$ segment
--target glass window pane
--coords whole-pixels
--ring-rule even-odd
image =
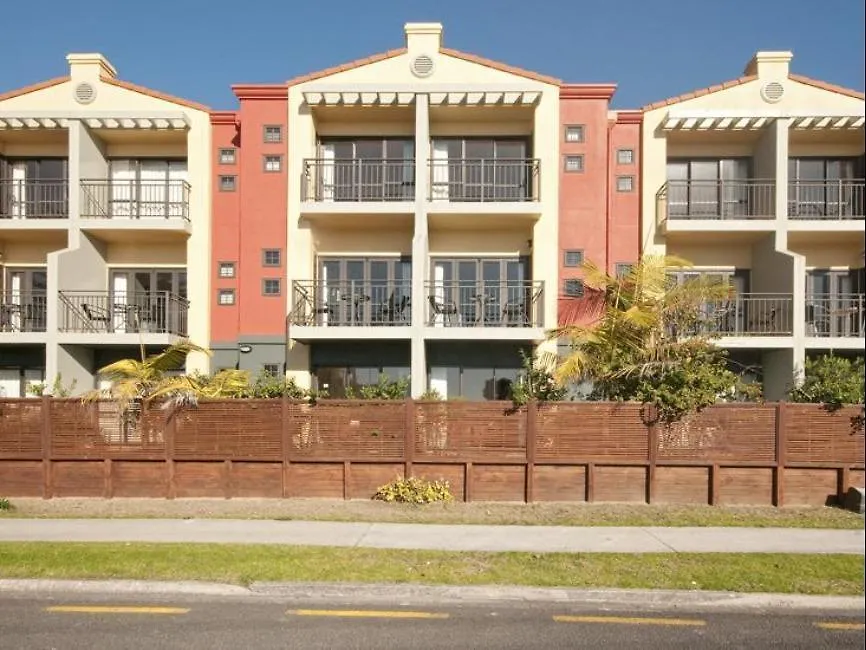
[[[461,381],[462,397],[468,400],[491,400],[495,398],[494,383],[495,380],[493,368],[463,368]]]

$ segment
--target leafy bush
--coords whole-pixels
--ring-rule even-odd
[[[11,511],[15,508],[9,500],[10,499],[0,497],[0,511]]]
[[[409,377],[397,380],[390,380],[386,374],[380,374],[377,384],[361,386],[357,391],[351,386],[346,387],[346,399],[378,400],[401,400],[406,398],[409,393],[410,381]]]
[[[444,398],[438,390],[428,388],[420,397],[420,401],[442,401]]]
[[[527,355],[521,351],[523,370],[517,381],[512,387],[511,398],[516,406],[521,406],[533,400],[541,402],[560,401],[564,400],[568,391],[568,387],[558,384],[550,369],[540,363],[535,354]]]
[[[445,481],[429,481],[415,477],[399,478],[379,488],[372,499],[392,503],[426,504],[436,502],[449,502],[453,500],[449,482]]]
[[[298,386],[293,378],[287,379],[283,376],[264,372],[257,376],[254,382],[245,390],[241,396],[247,398],[267,399],[287,397],[294,400],[313,400],[326,397],[327,393],[302,388]]]
[[[70,384],[63,384],[62,375],[58,372],[49,388],[48,382],[40,382],[34,383],[28,386],[27,391],[30,395],[36,397],[45,395],[57,398],[67,398],[71,396],[77,385],[77,379],[73,378]]]
[[[823,355],[818,357],[807,359],[805,366],[805,375],[803,384],[790,392],[791,401],[803,403],[824,403],[828,408],[837,410],[845,404],[864,404],[864,374],[866,367],[863,356],[853,359],[831,355]]]

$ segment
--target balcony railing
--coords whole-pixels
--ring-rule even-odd
[[[31,180],[5,179],[0,181],[0,219],[10,218],[15,219],[49,219],[68,218],[68,184],[66,180]]]
[[[726,300],[709,302],[704,305],[699,316],[699,329],[704,333],[722,337],[739,336],[790,336],[793,332],[793,294],[743,293]]]
[[[543,327],[543,281],[480,281],[476,282],[456,281],[425,283],[427,304],[427,325],[437,327]]]
[[[775,182],[770,180],[671,180],[666,182],[657,195],[661,217],[676,220],[700,220],[775,219]]]
[[[293,282],[293,304],[290,322],[294,325],[327,327],[342,326],[367,327],[408,326],[411,321],[411,281],[351,281],[307,280]]]
[[[187,327],[188,300],[168,292],[116,292],[109,291],[95,292],[61,291],[60,297],[59,330],[63,332],[88,333],[153,333],[186,336],[188,332]]]
[[[530,202],[539,200],[540,174],[540,159],[450,159],[450,160],[430,160],[430,200],[454,202]]]
[[[11,290],[0,294],[0,332],[46,332],[47,299],[45,291],[17,291]]]
[[[80,214],[81,218],[140,219],[180,219],[189,220],[189,208],[190,186],[186,181],[180,180],[157,181],[93,179],[81,180],[80,189],[81,193]]]
[[[323,159],[305,159],[302,183],[302,201],[327,202],[331,201],[348,202],[369,201],[373,202],[412,201],[415,197],[415,159],[361,159],[345,160]]]
[[[836,220],[863,219],[866,214],[864,203],[864,189],[866,182],[862,179],[849,179],[847,180],[810,181],[793,181],[789,183],[788,196],[788,214],[790,219],[805,220],[811,219],[824,220]]]
[[[864,337],[866,316],[866,297],[862,294],[817,294],[806,297],[806,335],[818,337]]]

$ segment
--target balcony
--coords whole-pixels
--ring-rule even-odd
[[[806,297],[806,336],[813,337],[834,337],[863,338],[866,331],[866,297],[862,294],[819,294]]]
[[[793,332],[793,294],[742,293],[726,301],[707,303],[702,310],[699,327],[703,333],[723,337],[746,337],[791,336]]]
[[[864,189],[866,182],[862,178],[853,180],[804,181],[800,180],[789,183],[788,196],[788,218],[795,220],[819,220],[828,221],[851,220],[864,220],[866,213],[864,206]]]
[[[0,219],[65,219],[69,217],[68,206],[68,182],[64,180],[12,180],[0,180]]]
[[[45,291],[8,291],[0,294],[0,333],[29,333],[46,331],[47,311],[47,300]]]
[[[80,215],[84,219],[137,220],[176,220],[189,221],[189,208],[190,186],[186,181],[180,180],[147,181],[135,180],[128,181],[104,179],[81,180],[80,188],[81,192]]]
[[[425,284],[427,296],[427,309],[426,326],[435,328],[543,328],[543,281],[482,281],[476,282],[452,281],[429,282]]]
[[[771,180],[670,180],[664,184],[657,195],[660,221],[669,220],[685,221],[694,220],[766,220],[775,219],[775,182]]]
[[[344,160],[326,159],[305,159],[302,183],[302,202],[406,202],[415,200],[415,159],[365,159]]]
[[[162,342],[166,335],[182,337],[187,335],[188,300],[168,292],[156,292],[144,293],[99,291],[95,292],[73,291],[60,291],[59,332],[66,333],[101,335],[94,342],[112,342],[115,335],[133,334],[136,341],[147,335],[162,335],[155,339]]]
[[[540,177],[540,159],[455,159],[439,160],[435,159],[430,161],[430,191],[429,200],[436,202],[477,203],[522,203],[539,201]]]
[[[303,280],[293,282],[293,304],[289,320],[292,327],[291,337],[302,340],[308,337],[319,338],[403,338],[408,336],[408,327],[411,322],[411,281],[363,281]]]

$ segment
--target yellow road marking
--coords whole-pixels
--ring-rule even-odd
[[[866,624],[862,623],[831,622],[818,622],[813,625],[819,628],[826,630],[839,631],[857,631],[866,629]]]
[[[444,619],[449,618],[449,614],[443,613],[412,611],[401,610],[393,611],[359,610],[322,610],[302,609],[300,610],[289,610],[287,614],[299,616],[337,617],[360,618],[383,618],[406,619]]]
[[[156,615],[185,614],[191,611],[187,608],[162,607],[111,606],[54,606],[45,608],[45,611],[55,613],[87,613],[98,614],[102,613],[117,614],[152,614]]]
[[[573,623],[603,623],[610,624],[643,625],[680,626],[706,626],[706,621],[695,619],[659,618],[622,617],[612,616],[583,616],[559,615],[553,617],[554,622]]]

